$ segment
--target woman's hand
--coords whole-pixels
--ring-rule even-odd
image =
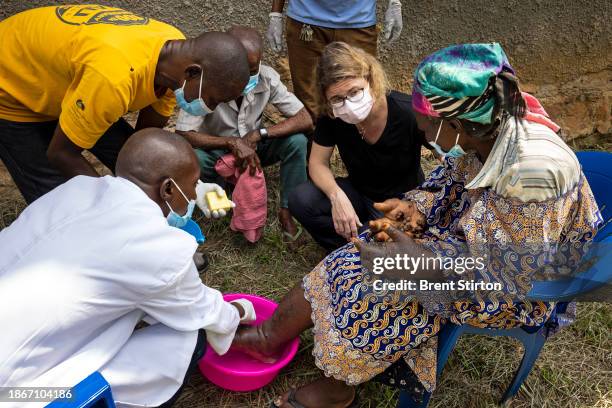
[[[362,226],[362,225],[350,201],[343,190],[338,188],[330,197],[330,199],[332,206],[332,216],[336,232],[348,241],[353,237],[358,237],[358,228]]]

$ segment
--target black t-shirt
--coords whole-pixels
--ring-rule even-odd
[[[422,182],[424,178],[420,162],[421,146],[428,146],[423,133],[418,129],[411,104],[411,96],[393,90],[387,97],[388,111],[387,123],[379,140],[374,144],[369,144],[363,140],[356,127],[341,120],[323,116],[318,120],[313,140],[321,146],[330,147],[337,146],[341,157],[349,174],[349,180],[358,191],[374,201],[379,201],[398,196],[412,189]]]

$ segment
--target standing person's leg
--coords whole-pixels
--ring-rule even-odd
[[[294,93],[304,104],[312,116],[316,118],[318,113],[317,102],[317,95],[316,68],[318,60],[322,53],[323,48],[330,42],[330,37],[333,30],[321,27],[310,25],[305,25],[300,22],[287,17],[286,32],[289,66],[292,79]],[[312,30],[310,35],[306,35],[308,30]]]
[[[102,135],[98,141],[89,151],[114,173],[118,154],[126,141],[135,131],[135,130],[125,119],[121,118],[116,122]]]
[[[315,241],[329,252],[347,243],[346,239],[336,233],[332,216],[332,208],[330,200],[327,197],[311,180],[299,186],[290,194],[289,201],[289,208],[291,213],[311,235]],[[367,215],[362,195],[355,189],[347,178],[336,178],[336,182],[345,193],[351,202],[361,222],[365,225],[366,220],[361,218]]]
[[[350,45],[361,48],[365,51],[374,56],[377,56],[377,39],[378,33],[375,25],[370,27],[353,29],[339,29],[335,30],[334,40],[346,42]]]
[[[49,163],[46,153],[50,142],[57,125],[57,121],[25,123],[9,121],[0,119],[0,157],[25,200],[29,204],[52,189],[68,180],[54,167]]]
[[[289,211],[289,195],[295,188],[307,180],[306,169],[306,162],[307,140],[303,134],[295,134],[285,138],[266,140],[259,143],[257,147],[257,152],[263,166],[268,166],[280,162],[280,200],[279,219],[282,229],[292,238],[297,239],[298,230]]]

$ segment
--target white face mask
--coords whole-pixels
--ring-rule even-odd
[[[351,102],[350,100],[346,99],[343,106],[338,108],[332,107],[334,116],[350,124],[358,124],[367,118],[372,108],[374,101],[369,91],[369,87],[363,90],[365,96],[358,102]]]

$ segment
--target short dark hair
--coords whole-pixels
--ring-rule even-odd
[[[209,84],[224,86],[231,88],[237,87],[242,88],[248,81],[250,74],[247,58],[246,50],[238,40],[229,34],[221,32],[207,32],[189,40],[189,48],[192,60],[203,67],[205,82]]]

